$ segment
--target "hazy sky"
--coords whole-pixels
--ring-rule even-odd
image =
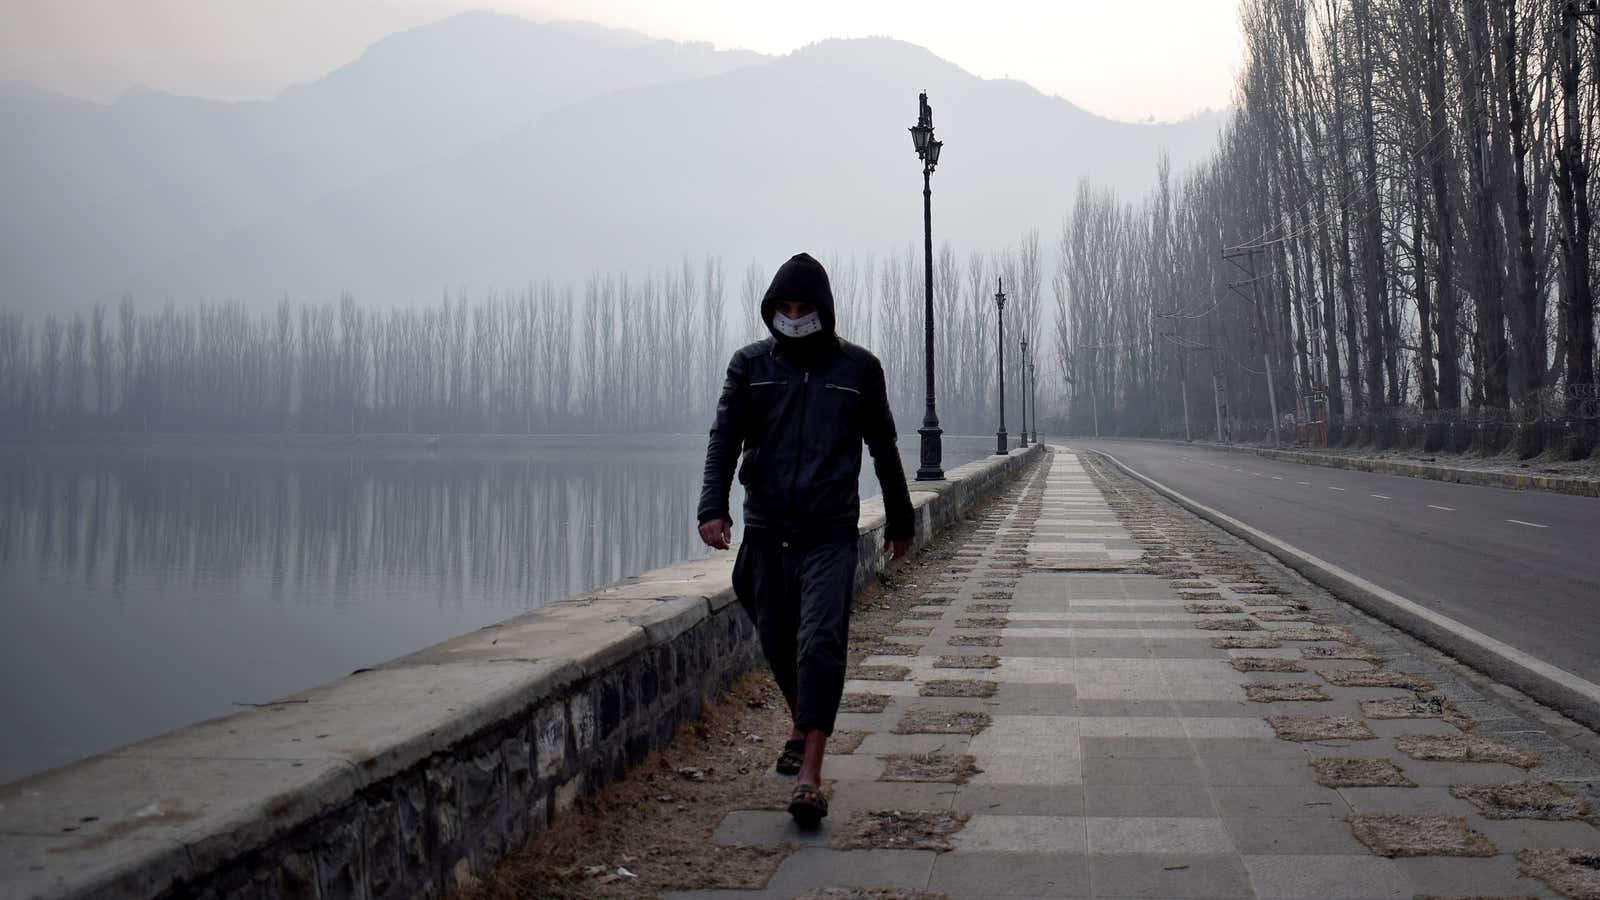
[[[631,28],[656,36],[780,54],[823,38],[886,35],[919,44],[982,77],[1015,77],[1099,113],[1120,119],[1171,118],[1228,104],[1242,51],[1234,0],[997,0],[957,3],[932,0],[491,0],[0,0],[0,80],[23,80],[76,96],[107,100],[135,83],[195,96],[229,99],[265,99],[290,84],[313,80],[385,35],[467,9],[491,8],[537,20],[582,19]]]

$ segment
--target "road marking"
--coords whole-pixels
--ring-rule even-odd
[[[1330,490],[1343,492],[1347,489],[1339,487],[1331,486],[1329,488]]]
[[[1378,499],[1389,500],[1393,498],[1385,495],[1381,495],[1373,493],[1368,495]]]
[[[1283,476],[1270,476],[1275,480],[1285,480]]]
[[[1297,481],[1296,483],[1300,485],[1309,486],[1311,482],[1305,481]]]
[[[1430,622],[1464,644],[1495,657],[1503,663],[1522,670],[1543,681],[1580,697],[1591,706],[1600,705],[1600,685],[1553,665],[1440,613],[1412,601],[1212,508],[1208,507],[1133,469],[1111,454],[1097,451],[1130,475],[1234,533],[1243,536],[1258,546],[1275,548],[1277,556],[1291,558],[1308,567],[1319,570],[1337,581],[1380,600],[1410,616]]]
[[[1514,519],[1507,519],[1508,522],[1536,528],[1546,528],[1550,526],[1541,524]]]
[[[1262,473],[1253,471],[1249,473],[1252,474],[1250,475],[1257,477],[1262,477]]]
[[[1430,504],[1427,504],[1429,508],[1446,511],[1455,511],[1455,508]]]

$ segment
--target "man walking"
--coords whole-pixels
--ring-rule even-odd
[[[803,252],[781,265],[761,302],[761,317],[773,336],[741,348],[731,359],[710,435],[698,514],[700,536],[709,547],[727,549],[731,539],[729,492],[736,461],[745,491],[745,529],[732,576],[736,595],[758,631],[763,652],[792,713],[793,729],[775,767],[781,773],[798,775],[788,811],[803,825],[815,825],[827,812],[827,800],[821,790],[821,768],[827,737],[832,734],[845,679],[849,615],[858,554],[859,478],[863,441],[870,450],[886,507],[885,550],[895,559],[909,550],[913,533],[912,506],[899,457],[881,362],[869,351],[836,337],[833,295],[824,266]]]

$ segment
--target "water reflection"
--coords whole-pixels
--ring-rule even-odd
[[[0,782],[323,682],[574,593],[702,552],[692,528],[704,438],[686,437],[551,439],[510,452],[19,452],[0,454],[0,676],[9,687],[0,697]],[[982,455],[987,439],[947,440],[947,465]],[[877,493],[869,471],[863,493]]]

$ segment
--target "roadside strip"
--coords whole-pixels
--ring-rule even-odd
[[[1442,614],[1407,599],[1193,499],[1131,468],[1113,455],[1100,450],[1090,450],[1138,480],[1205,519],[1270,554],[1315,583],[1370,614],[1400,628],[1499,681],[1513,687],[1590,728],[1600,731],[1600,685],[1561,669]]]
[[[1600,497],[1600,479],[1562,476],[1525,474],[1464,468],[1400,460],[1377,459],[1305,450],[1287,450],[1235,445],[1204,441],[1189,442],[1151,438],[1117,438],[1121,440],[1144,440],[1173,445],[1243,452],[1281,461],[1366,472],[1407,476],[1454,483],[1525,490],[1535,490],[1579,496]]]

